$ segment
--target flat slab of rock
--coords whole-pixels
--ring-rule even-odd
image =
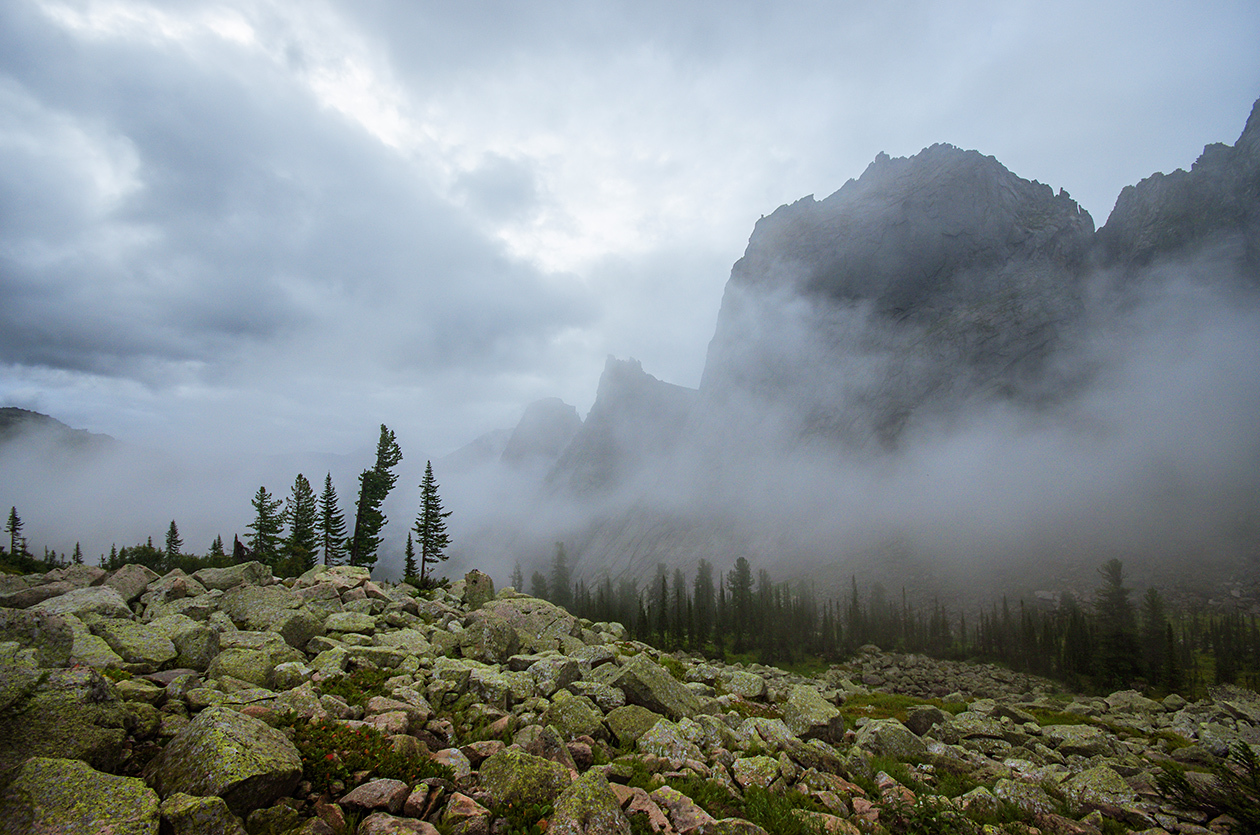
[[[113,618],[132,618],[133,614],[121,595],[112,588],[102,586],[71,590],[59,596],[48,599],[31,607],[29,611],[59,614],[93,613]]]
[[[158,795],[141,780],[98,772],[80,760],[35,757],[28,760],[19,767],[0,801],[0,832],[4,835],[27,835],[31,833],[56,833],[60,835],[157,835],[160,818]]]
[[[179,792],[201,796],[216,795],[222,797],[234,813],[243,815],[292,792],[303,773],[300,755],[293,743],[282,733],[259,720],[226,708],[212,707],[203,711],[171,742],[145,771],[150,783],[164,798]]]
[[[639,654],[620,669],[607,683],[623,691],[628,704],[639,705],[676,721],[686,716],[692,716],[702,711],[699,697],[674,678],[660,665],[644,654]]]

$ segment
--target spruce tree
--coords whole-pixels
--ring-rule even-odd
[[[751,569],[746,557],[739,557],[733,570],[728,574],[727,587],[730,593],[728,611],[730,624],[734,633],[734,651],[739,654],[745,651],[745,638],[751,626],[753,599],[753,583]]]
[[[216,535],[215,539],[212,542],[209,553],[209,556],[214,557],[226,557],[223,541],[221,535]]]
[[[84,560],[80,544],[77,540],[73,552],[72,560],[73,564],[78,565],[84,564]]]
[[[533,597],[541,599],[548,599],[548,586],[546,576],[540,571],[534,571],[531,576],[529,594]]]
[[[339,501],[331,479],[331,474],[327,473],[323,490],[319,502],[319,514],[317,522],[317,531],[323,554],[323,562],[324,566],[337,565],[344,558],[347,538],[345,520],[339,505]]]
[[[406,542],[404,553],[404,580],[409,580],[417,578],[417,566],[415,557],[414,542],[410,531],[409,530]]]
[[[513,571],[510,577],[509,584],[516,590],[523,593],[524,587],[524,582],[523,573],[518,559],[515,563]]]
[[[707,560],[701,559],[697,567],[697,571],[693,586],[694,608],[694,648],[702,648],[709,640],[713,630],[715,614],[715,591],[711,564]]]
[[[174,567],[176,561],[181,555],[181,550],[183,543],[178,530],[175,520],[171,520],[166,536],[165,547],[165,556],[168,567]]]
[[[283,503],[282,499],[274,499],[264,486],[260,486],[259,491],[250,502],[256,513],[255,520],[246,528],[254,532],[247,538],[254,558],[270,566],[274,566],[277,560],[280,541],[280,535],[284,525],[284,517],[280,509]]]
[[[571,573],[566,551],[562,542],[556,542],[550,577],[548,584],[551,596],[550,600],[557,605],[569,609],[573,604],[572,596]]]
[[[375,465],[359,475],[360,489],[354,528],[349,544],[349,561],[351,565],[372,568],[377,560],[377,552],[383,540],[380,533],[387,520],[381,509],[384,501],[396,483],[397,476],[392,470],[403,458],[394,434],[386,425],[381,424]]]
[[[16,557],[25,555],[26,551],[25,539],[20,535],[24,524],[17,513],[14,505],[9,515],[5,530],[10,534],[10,554]]]
[[[414,528],[417,534],[420,547],[420,581],[423,586],[428,566],[436,564],[447,559],[445,551],[450,541],[445,520],[451,515],[451,511],[444,511],[430,460],[428,461],[423,479],[420,486],[422,491],[421,504]]]
[[[319,514],[315,495],[309,482],[300,472],[296,477],[290,496],[287,500],[285,513],[291,530],[283,543],[288,573],[299,574],[314,567],[318,548],[317,526],[319,519]]]
[[[1095,610],[1098,627],[1098,671],[1105,685],[1127,685],[1138,669],[1139,650],[1134,609],[1129,597],[1130,589],[1124,586],[1123,563],[1118,559],[1111,559],[1099,571],[1105,583],[1095,591]]]

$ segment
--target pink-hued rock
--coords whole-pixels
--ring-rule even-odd
[[[439,831],[433,825],[421,820],[397,817],[381,812],[369,816],[360,822],[356,831],[357,835],[440,835]]]
[[[366,811],[387,811],[392,814],[400,812],[411,791],[406,783],[391,779],[376,779],[360,785],[340,799],[339,805],[348,809],[358,809]]]

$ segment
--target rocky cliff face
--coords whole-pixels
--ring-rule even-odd
[[[595,403],[582,426],[576,433],[547,479],[552,487],[580,494],[601,493],[626,484],[649,463],[672,451],[690,414],[695,397],[693,390],[663,382],[645,372],[637,360],[622,361],[609,357],[600,380]]]
[[[1228,260],[1254,284],[1260,281],[1260,100],[1255,105],[1239,139],[1232,147],[1219,143],[1207,146],[1189,171],[1178,170],[1168,174],[1157,173],[1122,191],[1110,216],[1097,236],[1103,262],[1132,272],[1161,258],[1187,259],[1212,248],[1225,251],[1214,254]]]
[[[581,428],[582,422],[574,407],[557,398],[546,398],[530,405],[513,431],[502,453],[501,460],[512,467],[526,467],[543,464],[549,467],[556,462]]]
[[[1093,221],[1066,193],[1017,177],[991,157],[945,145],[935,145],[908,159],[877,158],[862,175],[819,203],[807,197],[758,221],[744,256],[732,268],[701,385],[707,408],[725,411],[749,396],[752,411],[784,410],[790,435],[825,435],[858,446],[893,446],[915,412],[929,406],[952,408],[958,400],[981,395],[1033,399],[1048,396],[1044,365],[1070,332],[1082,309],[1083,282],[1094,231]]]

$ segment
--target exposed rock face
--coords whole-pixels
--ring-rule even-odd
[[[638,473],[646,462],[669,452],[678,441],[695,399],[693,390],[663,382],[644,372],[637,360],[622,361],[609,357],[600,380],[595,402],[582,427],[575,435],[548,477],[549,484],[581,494],[596,493],[621,485]]]
[[[1177,170],[1169,174],[1158,173],[1122,190],[1105,226],[1097,233],[1105,263],[1131,269],[1149,264],[1160,257],[1186,258],[1210,247],[1224,248],[1244,274],[1253,282],[1260,281],[1260,100],[1255,104],[1239,140],[1232,147],[1219,143],[1207,146],[1189,171]]]
[[[546,398],[529,405],[511,435],[501,455],[501,461],[514,467],[551,466],[556,462],[582,426],[582,421],[574,407],[557,398]]]

